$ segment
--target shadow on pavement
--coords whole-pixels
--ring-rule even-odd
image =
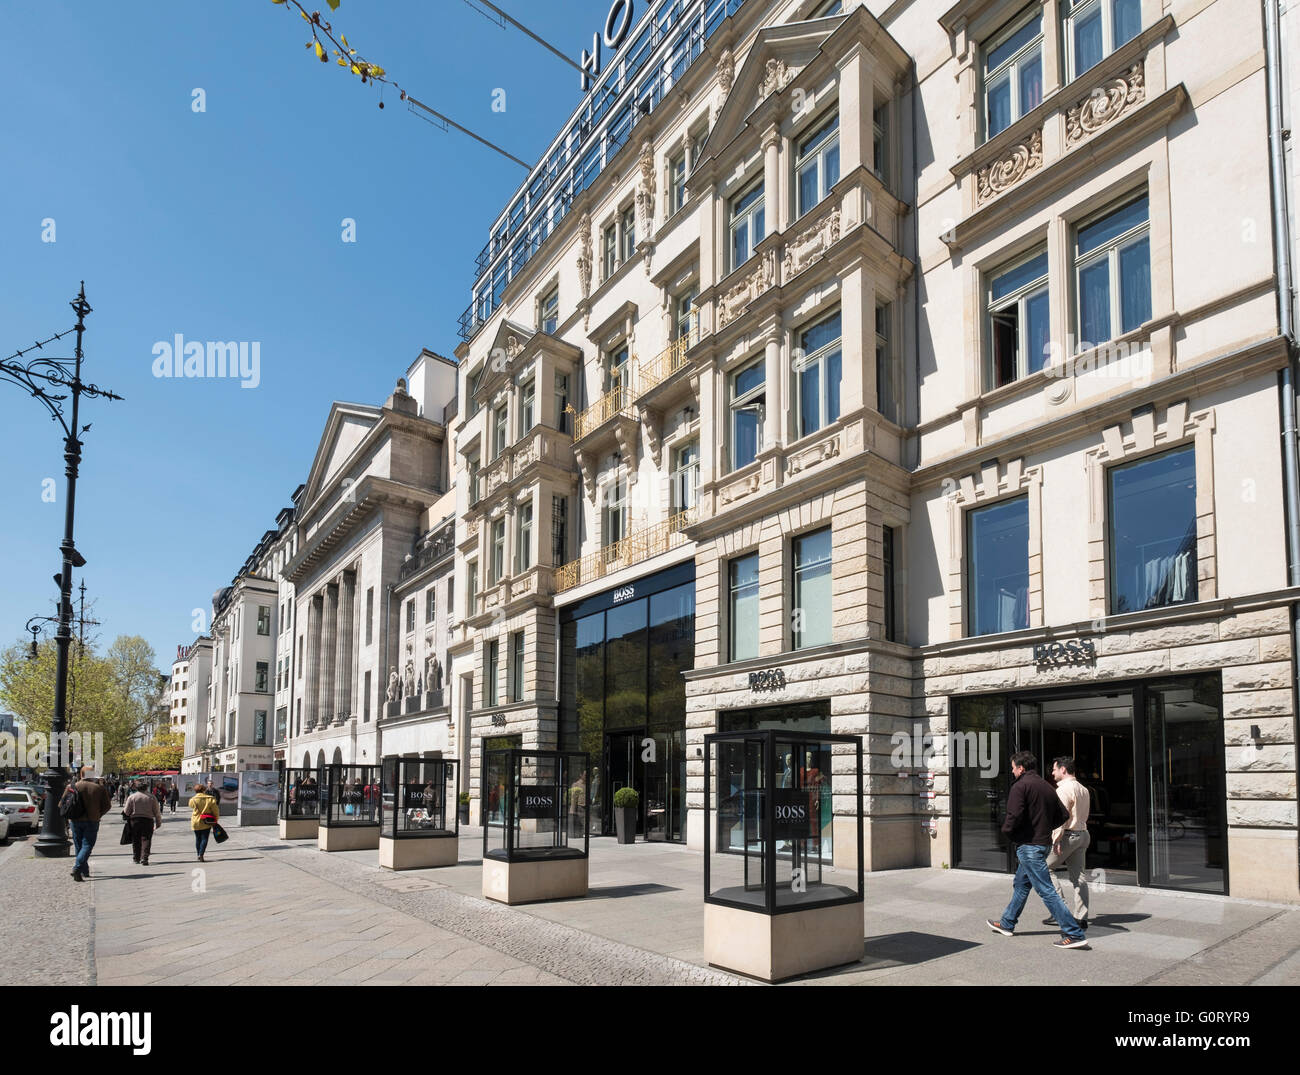
[[[866,938],[864,960],[855,966],[858,970],[870,970],[893,966],[915,965],[944,957],[979,946],[976,941],[909,931]]]
[[[658,892],[676,892],[682,889],[655,883],[639,883],[619,886],[610,886],[589,889],[588,899],[616,899]]]

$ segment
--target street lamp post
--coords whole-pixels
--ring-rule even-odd
[[[37,358],[24,366],[12,360],[24,358],[24,350],[0,362],[0,376],[26,389],[46,407],[65,432],[64,453],[67,482],[64,537],[60,545],[62,564],[60,574],[55,577],[60,589],[57,635],[58,657],[51,742],[57,745],[50,758],[51,763],[45,773],[46,795],[41,834],[33,849],[43,857],[67,857],[70,845],[57,807],[68,779],[64,768],[67,724],[66,715],[69,650],[72,639],[72,570],[86,564],[74,543],[75,494],[81,451],[80,435],[91,426],[79,427],[79,404],[82,396],[120,400],[117,394],[81,380],[85,318],[92,310],[86,299],[83,280],[77,298],[69,304],[77,315],[76,327],[34,345],[36,351],[74,330],[76,338],[74,358]],[[71,396],[71,420],[65,420],[62,404]]]

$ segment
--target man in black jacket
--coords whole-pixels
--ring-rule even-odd
[[[1061,928],[1063,936],[1054,943],[1057,948],[1089,948],[1084,932],[1065,906],[1053,884],[1045,862],[1052,845],[1051,832],[1068,816],[1053,787],[1037,773],[1037,758],[1030,751],[1020,751],[1010,757],[1014,782],[1008,797],[1007,814],[1001,830],[1016,844],[1018,867],[1014,877],[1012,899],[998,920],[990,919],[986,922],[994,932],[1011,937],[1031,890],[1036,890]]]

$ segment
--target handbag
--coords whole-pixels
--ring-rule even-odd
[[[131,818],[124,817],[124,824],[119,843],[122,845],[129,845],[133,843]]]
[[[218,844],[224,843],[228,838],[228,832],[218,823],[214,821],[211,828],[212,836]]]

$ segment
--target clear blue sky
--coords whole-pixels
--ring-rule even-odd
[[[85,378],[121,393],[125,403],[88,402],[82,420],[91,422],[77,493],[77,539],[103,645],[128,632],[146,637],[167,669],[177,644],[192,640],[191,613],[230,580],[306,474],[332,400],[380,403],[423,346],[451,355],[459,315],[469,305],[472,267],[493,220],[525,176],[521,168],[457,132],[444,133],[409,113],[387,86],[381,111],[378,90],[307,52],[307,25],[270,1],[107,3],[44,0],[2,9],[8,53],[17,58],[0,100],[0,142],[6,149],[0,195],[0,358],[74,323],[68,304],[84,278],[90,303]],[[319,5],[350,42],[412,94],[527,161],[538,158],[580,99],[578,72],[511,27],[503,31],[462,0],[345,0],[334,14]],[[20,640],[28,616],[54,613],[65,494],[60,430],[36,400],[0,381],[1,514],[0,640]],[[153,378],[153,345],[179,333],[188,340],[261,341],[261,385]],[[575,59],[609,9],[607,0],[502,0],[501,7]],[[342,243],[342,219],[355,218],[357,243]],[[42,501],[42,481],[56,478],[57,502]],[[193,89],[206,90],[206,113],[192,111]],[[56,242],[41,242],[44,219],[54,218]],[[496,88],[506,90],[505,113],[491,110]]]

